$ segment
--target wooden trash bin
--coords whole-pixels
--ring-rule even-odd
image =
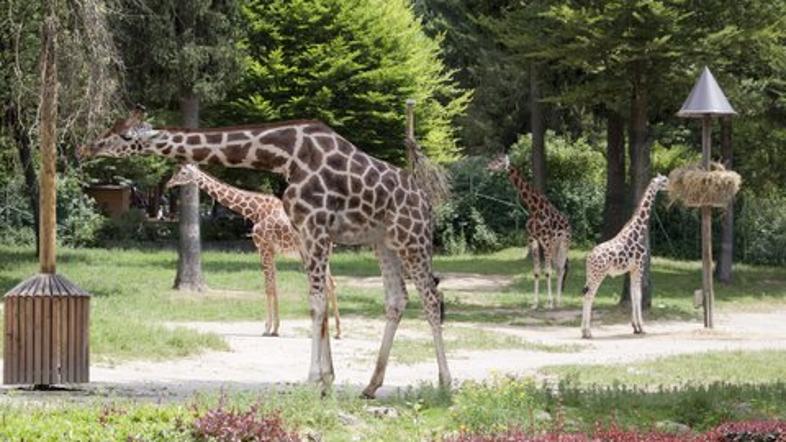
[[[89,333],[90,295],[61,275],[43,273],[34,276],[14,287],[4,297],[4,326],[5,330],[4,349],[4,384],[18,384],[45,385],[89,382]]]

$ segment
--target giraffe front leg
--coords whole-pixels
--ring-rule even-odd
[[[310,287],[309,299],[312,322],[312,343],[311,360],[308,381],[319,383],[323,389],[323,394],[333,384],[334,376],[328,329],[327,301],[326,296],[326,277],[329,254],[329,241],[326,235],[322,235],[316,238],[304,238],[305,261],[308,272]]]
[[[265,247],[258,241],[254,240],[259,252],[260,258],[261,269],[264,276],[264,286],[267,307],[266,314],[265,330],[262,336],[273,336],[274,318],[274,304],[273,299],[276,289],[275,263],[272,257],[272,251]]]
[[[378,244],[375,249],[383,279],[385,294],[385,308],[386,324],[375,368],[368,386],[364,389],[362,395],[367,398],[373,398],[378,388],[382,385],[394,337],[407,303],[407,295],[401,260],[395,252],[383,244]]]
[[[641,307],[642,299],[642,278],[640,269],[635,269],[630,272],[630,289],[632,313],[632,326],[635,334],[643,334],[643,322],[641,313],[642,305]]]
[[[591,280],[588,269],[587,281],[583,290],[583,298],[582,321],[581,330],[583,339],[592,339],[591,330],[591,323],[592,305],[597,291],[603,279],[603,276],[596,280]]]
[[[539,284],[541,269],[541,250],[538,242],[533,240],[529,244],[530,255],[532,259],[533,263],[534,296],[532,307],[533,309],[537,309],[539,305]]]

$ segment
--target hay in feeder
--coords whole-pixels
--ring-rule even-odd
[[[411,163],[412,172],[416,183],[429,197],[432,207],[436,207],[447,201],[450,197],[449,174],[447,170],[442,166],[431,161],[425,154],[422,149],[414,139],[407,137],[405,141]]]
[[[678,200],[687,207],[700,207],[707,206],[723,208],[727,206],[739,189],[741,182],[741,176],[733,171],[727,171],[721,163],[711,162],[709,172],[696,164],[674,169],[669,175],[668,191],[671,202]]]

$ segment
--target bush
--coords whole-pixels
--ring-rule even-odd
[[[64,245],[72,247],[82,247],[96,245],[98,231],[104,219],[99,213],[94,200],[83,192],[81,181],[74,176],[66,174],[58,177],[57,184],[57,230],[58,240]]]
[[[463,383],[454,398],[454,405],[452,409],[452,419],[458,423],[460,428],[471,432],[486,431],[500,431],[511,426],[521,426],[532,423],[531,418],[536,398],[536,388],[534,382],[529,379],[516,379],[504,377],[496,377],[491,380],[480,383],[470,381]]]
[[[0,243],[6,245],[12,245],[35,246],[35,239],[33,214],[31,212],[23,180],[21,176],[15,176],[5,183],[4,189],[0,192]]]
[[[193,421],[193,438],[199,441],[235,442],[236,441],[275,442],[300,441],[299,437],[294,433],[290,433],[284,428],[282,419],[277,413],[261,414],[258,406],[252,405],[247,411],[241,411],[234,409],[228,409],[224,404],[224,397],[216,408],[207,410]]]
[[[746,263],[756,264],[782,265],[786,263],[786,197],[780,196],[762,198],[746,193],[739,201],[735,226],[735,254]]]

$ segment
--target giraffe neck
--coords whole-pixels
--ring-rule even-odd
[[[292,121],[266,125],[204,129],[161,128],[154,130],[142,146],[141,153],[156,155],[199,164],[216,164],[228,167],[245,168],[270,171],[288,177],[288,166],[293,160],[296,151],[303,142],[304,134],[314,130],[327,128],[322,123],[311,121]]]
[[[518,190],[521,201],[526,205],[530,212],[535,212],[544,207],[545,197],[539,192],[513,167],[509,165],[508,170],[509,179],[517,190]]]
[[[258,223],[266,214],[260,212],[258,203],[264,200],[278,200],[273,196],[247,191],[227,184],[196,168],[194,168],[196,175],[195,179],[197,186],[222,205],[245,218]]]
[[[636,228],[635,231],[643,231],[647,229],[649,225],[649,221],[651,213],[658,190],[659,190],[654,181],[649,184],[642,197],[630,221],[630,227],[643,227],[644,230]]]

